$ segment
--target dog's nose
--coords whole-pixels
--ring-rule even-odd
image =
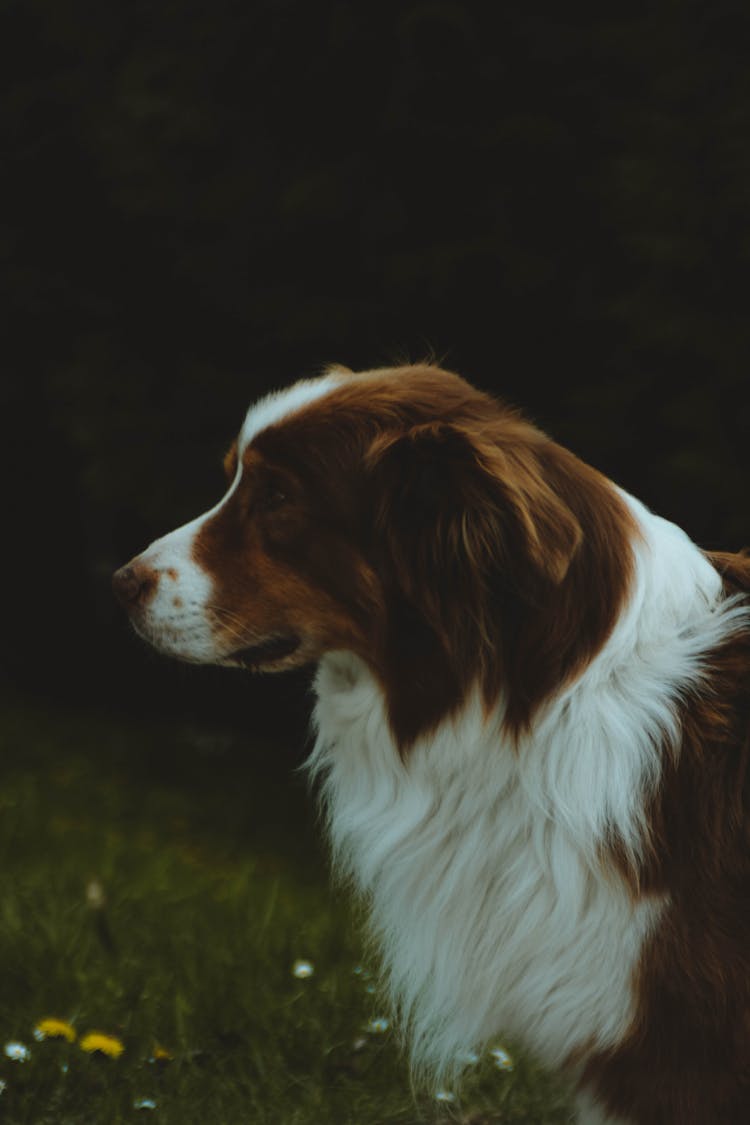
[[[128,608],[133,608],[144,595],[153,586],[153,581],[148,572],[131,563],[117,570],[112,577],[112,586],[115,595],[122,605]]]

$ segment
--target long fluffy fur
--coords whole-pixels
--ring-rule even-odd
[[[734,599],[724,599],[719,575],[681,531],[629,500],[642,534],[631,597],[608,642],[582,675],[546,704],[518,745],[503,733],[502,701],[489,718],[476,695],[435,733],[417,742],[406,764],[399,756],[387,721],[382,694],[363,662],[344,653],[325,656],[315,677],[317,737],[309,768],[320,779],[335,863],[367,899],[371,929],[378,935],[392,999],[404,1020],[415,1066],[439,1074],[456,1068],[465,1052],[501,1029],[531,1044],[550,1064],[558,1065],[582,1052],[614,1046],[623,1036],[633,1016],[632,975],[645,938],[662,914],[664,897],[637,901],[602,859],[607,844],[616,838],[636,872],[650,845],[646,809],[660,779],[664,748],[679,752],[679,702],[704,678],[708,654],[747,622],[747,610]]]

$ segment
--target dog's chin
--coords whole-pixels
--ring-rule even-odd
[[[185,663],[200,665],[224,664],[221,656],[209,641],[201,638],[199,643],[195,644],[195,638],[186,638],[181,632],[168,627],[162,628],[155,628],[148,623],[131,617],[131,624],[137,636],[162,656]]]
[[[169,627],[154,628],[149,622],[131,618],[131,623],[138,636],[160,654],[183,663],[241,668],[255,672],[272,672],[289,670],[303,666],[313,659],[312,654],[306,653],[300,637],[293,634],[279,634],[229,652],[220,651],[207,639],[194,637]]]

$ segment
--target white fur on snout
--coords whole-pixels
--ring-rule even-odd
[[[208,610],[212,597],[213,583],[210,577],[192,558],[192,549],[200,521],[197,520],[154,542],[137,560],[157,577],[157,585],[142,613],[134,621],[137,631],[162,652],[188,661],[211,662],[218,657]]]
[[[226,642],[217,639],[211,608],[214,602],[214,582],[211,575],[194,560],[195,541],[204,525],[220,511],[237,487],[242,472],[239,465],[235,478],[229,490],[216,506],[205,513],[152,543],[135,561],[157,577],[156,587],[142,612],[133,620],[136,630],[161,652],[185,661],[199,663],[220,663],[227,657]]]

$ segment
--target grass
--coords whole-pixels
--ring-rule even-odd
[[[273,765],[274,747],[244,747],[228,736],[90,716],[46,713],[16,704],[5,707],[0,754],[0,1092],[0,1118],[9,1125],[103,1125],[149,1120],[164,1125],[299,1125],[470,1122],[474,1125],[521,1122],[549,1125],[570,1120],[563,1092],[532,1060],[512,1048],[513,1070],[500,1070],[489,1056],[471,1068],[456,1101],[436,1101],[433,1091],[414,1091],[392,1027],[377,1032],[371,1020],[387,1017],[345,896],[331,891],[309,797],[299,776]],[[33,1028],[44,1017],[64,1018],[74,1026],[77,1041],[34,1040]],[[81,1037],[93,1029],[115,1037],[125,1046],[118,1059],[81,1050]],[[23,1043],[30,1055],[24,1062],[3,1053],[10,1042]],[[299,958],[310,961],[314,972],[302,980],[292,971]],[[158,1044],[170,1057],[155,1059]]]

